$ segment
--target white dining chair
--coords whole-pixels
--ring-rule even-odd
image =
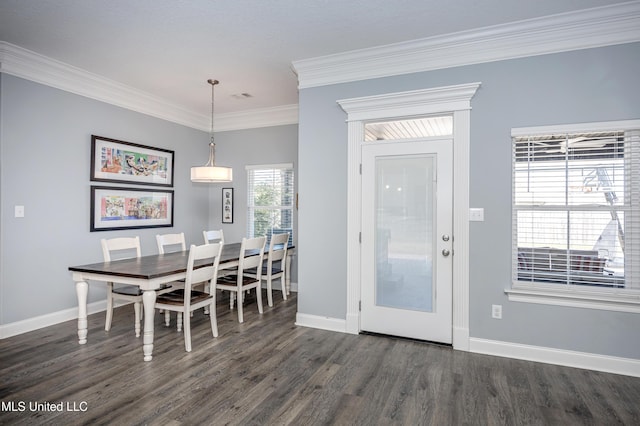
[[[263,313],[261,282],[262,264],[266,240],[266,237],[258,237],[254,238],[243,238],[241,244],[240,253],[237,271],[233,273],[218,278],[216,287],[221,290],[230,292],[230,307],[233,308],[233,296],[237,296],[237,303],[238,319],[239,323],[244,323],[243,312],[243,298],[244,292],[252,289],[256,289],[256,296],[259,314]],[[256,274],[252,276],[245,274],[244,270],[256,268]]]
[[[142,292],[138,286],[108,282],[107,285],[107,304],[105,326],[105,331],[109,331],[112,324],[114,301],[119,300],[134,304],[134,326],[136,337],[140,337],[140,325],[142,310]],[[141,257],[141,249],[139,237],[123,237],[108,239],[102,239],[101,244],[104,261],[109,262],[113,260],[125,259],[135,257]],[[172,287],[168,284],[155,291],[158,294],[171,291]]]
[[[114,300],[121,300],[134,305],[134,326],[136,337],[140,337],[140,328],[142,292],[138,286],[121,284],[114,284],[114,282],[107,282],[107,302],[105,326],[105,331],[109,331],[112,323]],[[108,239],[101,239],[101,244],[104,262],[135,257],[141,257],[140,241],[138,236],[133,237],[124,237]]]
[[[224,243],[224,234],[222,229],[218,230],[213,230],[203,231],[203,237],[206,245],[212,242],[219,242]],[[237,270],[237,266],[231,266],[225,267],[224,265],[220,265],[218,272],[219,277],[227,275],[233,273]]]
[[[218,333],[216,313],[216,280],[222,244],[216,243],[198,246],[192,245],[190,247],[184,288],[160,295],[156,299],[156,308],[162,309],[166,312],[171,311],[177,312],[178,331],[184,330],[184,342],[186,352],[192,352],[190,319],[193,311],[201,308],[208,307],[211,327],[213,337],[217,337]],[[196,290],[192,287],[203,282],[208,282],[210,291],[206,292]],[[198,267],[194,268],[195,261],[206,261],[206,263],[198,262]]]
[[[159,254],[163,254],[178,251],[186,251],[186,243],[184,233],[171,233],[169,234],[156,234],[156,241]],[[183,288],[184,286],[184,280],[181,280],[170,283],[174,289]],[[169,311],[160,310],[165,316],[165,324],[168,328],[170,325],[170,315]]]
[[[262,267],[261,280],[267,283],[267,290],[268,306],[273,306],[272,284],[274,279],[279,279],[282,293],[283,299],[287,301],[286,278],[286,272],[285,267],[287,252],[289,237],[288,233],[273,234],[271,238],[269,249]],[[255,271],[251,271],[247,274],[255,277]]]

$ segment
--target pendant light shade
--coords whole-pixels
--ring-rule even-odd
[[[229,167],[215,166],[215,144],[210,142],[210,155],[209,160],[206,165],[193,167],[191,169],[191,181],[194,182],[208,183],[225,182],[232,182],[232,168]]]
[[[215,166],[215,154],[214,131],[214,87],[220,82],[217,80],[209,79],[208,83],[212,85],[211,110],[211,120],[210,141],[209,148],[210,146],[209,158],[208,162],[203,166],[191,167],[191,182],[208,183],[232,182],[232,167]]]

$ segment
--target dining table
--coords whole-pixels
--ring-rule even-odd
[[[138,286],[143,293],[142,297],[144,314],[143,339],[143,349],[144,361],[152,361],[154,333],[154,309],[157,290],[169,283],[185,279],[189,250],[161,254],[157,254],[111,261],[69,267],[75,284],[78,302],[78,344],[86,344],[88,335],[87,304],[89,281],[112,282]],[[237,267],[239,262],[241,247],[241,243],[230,243],[223,245],[219,263],[219,270]],[[291,256],[295,247],[289,244],[287,257],[285,261],[285,282],[283,291],[289,292],[290,280]],[[245,256],[259,255],[259,250],[246,250]],[[264,251],[265,261],[268,255],[268,246]]]

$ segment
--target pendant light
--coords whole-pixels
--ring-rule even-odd
[[[208,82],[212,86],[211,105],[211,122],[210,141],[209,145],[210,149],[209,158],[208,162],[203,166],[191,167],[191,181],[194,182],[208,183],[231,182],[232,180],[232,167],[215,166],[215,154],[214,131],[214,89],[215,85],[220,84],[218,80],[209,79]]]

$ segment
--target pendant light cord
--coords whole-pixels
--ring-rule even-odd
[[[208,83],[212,85],[211,106],[211,119],[210,142],[210,153],[209,162],[207,165],[215,166],[215,152],[214,129],[214,107],[215,103],[214,101],[215,85],[219,84],[219,80],[209,79]]]
[[[209,78],[208,83],[212,85],[211,106],[211,123],[210,138],[210,142],[214,144],[214,95],[215,89],[214,91],[215,86],[220,82],[217,80],[210,79]]]

